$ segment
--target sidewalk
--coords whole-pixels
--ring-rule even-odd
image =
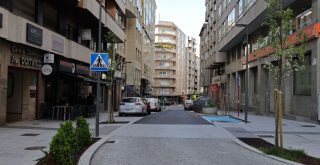
[[[52,138],[56,134],[56,130],[60,127],[58,126],[64,121],[50,120],[36,120],[32,121],[24,121],[13,123],[7,124],[7,126],[0,126],[0,149],[0,164],[11,164],[28,165],[35,164],[35,160],[43,156],[43,153],[39,149],[35,150],[26,150],[27,147],[46,147],[45,151],[49,149],[49,144]],[[100,136],[102,137],[127,124],[100,124]],[[118,113],[115,113],[115,121],[124,121],[133,122],[138,120],[142,117],[118,117]],[[90,129],[93,136],[95,131],[95,117],[91,118],[86,118],[89,124]],[[100,113],[100,122],[104,122],[107,121],[107,113]]]
[[[304,150],[307,154],[311,156],[320,158],[320,126],[317,124],[308,123],[283,119],[283,137],[284,147],[290,149],[290,148],[295,149],[300,149]],[[248,120],[250,122],[246,124],[242,122],[238,123],[214,122],[214,125],[223,127],[234,135],[239,138],[243,138],[247,137],[248,138],[257,137],[262,138],[270,143],[274,144],[274,138],[275,122],[273,117],[253,115],[254,114],[248,114]],[[236,112],[231,112],[231,116],[238,117]],[[239,118],[244,120],[244,113],[241,113]]]

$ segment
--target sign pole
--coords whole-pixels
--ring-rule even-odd
[[[99,137],[99,120],[100,104],[100,97],[101,99],[100,93],[101,95],[100,90],[101,73],[99,72],[98,71],[97,86],[96,90],[97,95],[96,104],[96,119],[95,132],[95,136],[98,137]],[[102,10],[101,1],[99,0],[99,25],[98,42],[98,52],[101,53],[101,20]]]

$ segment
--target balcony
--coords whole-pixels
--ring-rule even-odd
[[[174,31],[158,31],[157,30],[156,35],[165,35],[176,36],[176,32]]]
[[[176,75],[154,75],[154,79],[176,79]]]
[[[159,57],[155,57],[155,60],[160,61],[166,61],[175,62],[176,60],[176,58],[175,57],[167,58]]]
[[[155,51],[158,52],[165,52],[176,53],[176,50],[174,49],[160,48],[156,48]]]
[[[156,66],[155,69],[160,70],[176,70],[176,66],[167,66],[169,67],[165,66]]]
[[[154,83],[151,85],[154,87],[162,87],[171,88],[175,88],[176,86],[176,85],[172,83],[168,84]]]
[[[320,22],[318,22],[313,24],[312,24],[301,29],[307,36],[309,41],[315,38],[318,38],[320,34]],[[252,62],[256,60],[259,58],[265,57],[273,53],[274,51],[272,47],[270,47],[266,46],[255,51],[255,55],[254,56],[254,52],[250,53],[248,58],[248,62]],[[289,43],[294,44],[298,44],[300,40],[298,39],[297,38],[298,32],[294,32],[288,36],[288,39]],[[242,63],[243,65],[246,64],[246,58],[244,57],[242,57]]]
[[[172,40],[162,40],[160,39],[156,41],[156,43],[167,44],[171,44],[175,45],[176,43],[176,41]]]
[[[119,42],[124,42],[126,38],[125,32],[124,31],[124,27],[120,21],[114,16],[106,9],[104,7],[104,11],[106,12],[102,12],[102,18],[101,18],[103,26],[105,27],[112,31],[116,37],[117,40],[119,40]],[[86,9],[93,15],[98,19],[99,17],[99,6],[100,6],[98,2],[94,0],[80,0],[79,7]]]

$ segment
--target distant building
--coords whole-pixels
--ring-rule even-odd
[[[152,95],[159,97],[166,98],[168,103],[177,103],[181,101],[181,97],[187,93],[186,86],[187,77],[186,76],[186,65],[185,61],[187,60],[186,53],[186,36],[174,23],[166,21],[159,21],[156,25],[155,56],[155,67],[153,88]]]

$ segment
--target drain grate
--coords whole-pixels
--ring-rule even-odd
[[[262,138],[274,138],[274,136],[272,135],[256,135]]]
[[[317,126],[311,125],[301,125],[301,127],[315,127]]]
[[[19,136],[37,136],[41,134],[30,133],[26,133]]]
[[[117,141],[106,141],[106,143],[115,143]]]
[[[45,146],[31,146],[33,147],[28,147],[24,149],[26,150],[40,150],[48,148]]]

